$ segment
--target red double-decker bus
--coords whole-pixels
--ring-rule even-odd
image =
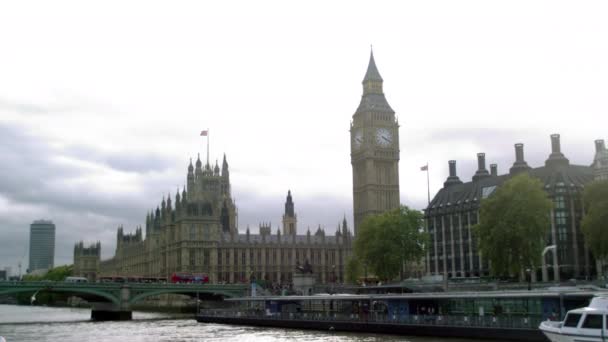
[[[193,274],[193,282],[196,283],[204,284],[209,282],[209,278],[208,275],[204,274]]]
[[[194,279],[193,275],[189,273],[173,273],[170,279],[172,284],[173,283],[191,283],[195,280]]]

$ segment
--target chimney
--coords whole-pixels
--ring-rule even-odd
[[[457,175],[456,168],[456,162],[455,160],[451,160],[447,163],[449,163],[449,176],[445,182],[444,183],[444,188],[453,185],[458,184],[462,184],[462,182]]]
[[[551,137],[551,139],[552,153],[561,153],[560,136],[559,134],[552,134]]]
[[[485,153],[479,153],[477,154],[478,164],[478,169],[473,177],[473,181],[476,181],[480,179],[488,177],[490,175],[486,168],[485,163]]]
[[[566,166],[569,165],[569,160],[565,157],[561,151],[560,136],[559,134],[553,134],[549,137],[551,137],[551,144],[552,152],[547,160],[546,159],[545,165],[548,167]]]
[[[513,175],[519,172],[528,170],[530,168],[524,158],[524,144],[522,143],[518,143],[514,145],[515,147],[515,152],[516,160],[511,168],[510,167],[509,173]]]
[[[498,176],[497,169],[497,164],[490,164],[490,172],[491,176],[495,177]]]
[[[596,153],[602,152],[606,150],[605,144],[604,140],[600,139],[595,141],[596,151]]]

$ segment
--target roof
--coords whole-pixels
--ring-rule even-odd
[[[571,297],[591,297],[597,295],[607,295],[607,292],[600,292],[589,290],[579,290],[567,289],[561,290],[557,289],[553,290],[545,289],[544,290],[518,291],[481,291],[459,292],[437,292],[417,293],[395,294],[367,294],[363,295],[345,294],[322,294],[306,296],[268,296],[250,297],[230,298],[224,299],[227,301],[250,301],[296,301],[319,300],[373,300],[426,299],[446,299],[469,298],[519,298],[542,297],[548,297],[559,298],[560,296]]]
[[[375,62],[373,54],[373,51],[371,51],[370,56],[370,58],[367,71],[363,80],[363,84],[367,81],[383,81],[382,77],[380,75]]]
[[[369,93],[363,95],[360,103],[358,109],[357,107],[357,112],[370,111],[377,112],[381,112],[394,114],[393,110],[388,103],[386,99],[384,94]]]
[[[497,188],[514,175],[506,173],[505,175],[485,177],[476,181],[470,181],[465,183],[450,185],[439,190],[427,208],[427,214],[431,211],[442,210],[449,211],[457,209],[464,210],[470,209],[478,207],[481,200],[490,195]],[[593,170],[590,166],[574,165],[561,165],[556,167],[548,166],[543,166],[529,170],[530,175],[540,179],[544,184],[545,190],[550,191],[556,187],[565,187],[571,191],[577,191],[593,180]]]

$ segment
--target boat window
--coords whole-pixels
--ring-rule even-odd
[[[567,327],[577,327],[579,321],[581,317],[581,314],[569,313],[569,315],[568,313],[564,322],[564,326]]]
[[[587,314],[583,323],[582,328],[593,329],[602,329],[602,315],[596,314]]]

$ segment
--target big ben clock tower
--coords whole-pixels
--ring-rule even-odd
[[[363,80],[363,93],[360,104],[353,116],[350,128],[351,146],[351,161],[353,172],[353,181],[354,225],[355,233],[365,217],[369,215],[381,213],[396,208],[400,206],[398,165],[399,159],[399,126],[395,117],[395,113],[387,102],[383,92],[383,81],[377,69],[372,51],[367,71]]]

